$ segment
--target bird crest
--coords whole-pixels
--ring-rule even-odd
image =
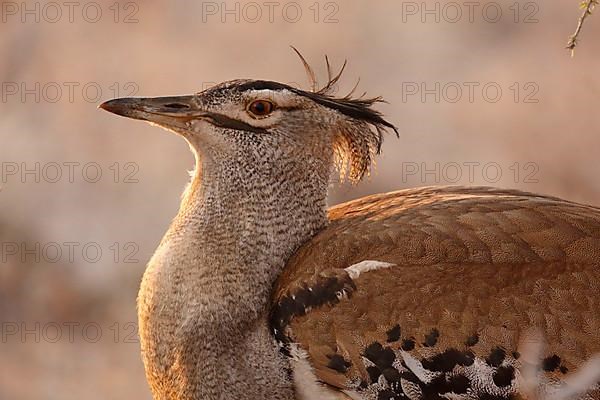
[[[340,173],[342,180],[347,176],[351,182],[359,182],[369,171],[371,166],[374,162],[374,156],[380,153],[385,131],[391,128],[398,137],[398,129],[392,124],[384,119],[380,112],[372,108],[376,103],[385,102],[381,96],[366,98],[366,92],[356,98],[354,94],[358,86],[360,78],[348,94],[342,97],[338,97],[334,95],[336,85],[338,84],[347,64],[346,59],[338,73],[334,74],[327,54],[325,58],[328,79],[326,84],[319,89],[314,70],[303,56],[295,47],[291,46],[300,59],[305,69],[312,91],[294,91],[298,94],[305,96],[322,105],[338,111],[347,117],[347,121],[338,125],[334,143],[336,166]]]

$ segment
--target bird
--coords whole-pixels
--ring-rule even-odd
[[[312,82],[310,91],[269,80],[241,79],[227,81],[192,95],[149,98],[117,98],[99,105],[108,112],[160,126],[186,139],[196,160],[191,180],[183,194],[180,209],[147,265],[141,283],[137,303],[141,351],[148,383],[156,400],[267,399],[271,400],[512,399],[600,399],[600,228],[600,208],[535,193],[486,187],[424,187],[368,196],[328,208],[325,197],[335,174],[356,183],[369,174],[387,132],[399,132],[375,107],[383,98],[332,94],[345,68],[334,74],[326,57],[328,82],[319,90],[313,69],[297,51]]]

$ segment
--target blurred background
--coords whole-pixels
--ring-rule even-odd
[[[400,138],[388,136],[372,175],[358,186],[333,183],[328,201],[333,204],[377,192],[427,185],[486,185],[524,189],[600,206],[599,115],[596,102],[600,94],[598,38],[600,19],[589,18],[574,60],[564,48],[580,14],[577,1],[414,1],[215,2],[194,0],[97,2],[1,2],[0,73],[2,88],[0,109],[0,399],[149,399],[136,334],[135,297],[144,266],[177,211],[179,199],[194,161],[185,141],[163,130],[97,110],[97,104],[114,97],[188,94],[232,78],[263,78],[308,88],[303,67],[288,46],[295,45],[313,65],[323,84],[326,77],[324,55],[336,66],[349,62],[338,91],[344,95],[361,78],[358,91],[382,96],[389,102],[378,107],[400,130]]]

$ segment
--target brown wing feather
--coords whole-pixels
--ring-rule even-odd
[[[520,192],[483,188],[425,188],[371,196],[330,209],[330,225],[301,248],[289,262],[274,291],[274,309],[293,297],[296,302],[294,307],[279,310],[280,332],[306,350],[317,375],[323,382],[342,389],[365,389],[365,398],[376,398],[389,389],[374,386],[383,374],[387,382],[400,381],[397,368],[389,368],[402,350],[433,370],[447,369],[454,374],[436,388],[420,387],[406,373],[398,391],[410,396],[428,398],[427,390],[462,390],[469,373],[460,362],[460,358],[478,357],[490,366],[489,377],[499,388],[499,394],[509,393],[518,359],[518,344],[531,326],[539,327],[548,342],[544,363],[547,380],[556,381],[567,376],[592,355],[600,351],[600,209],[559,199]],[[366,272],[352,283],[342,269],[365,260],[376,260],[397,264],[392,268]],[[308,288],[319,288],[317,295],[307,301]],[[323,287],[328,285],[336,291],[336,296],[327,295]],[[484,383],[477,389],[483,392],[496,393]]]

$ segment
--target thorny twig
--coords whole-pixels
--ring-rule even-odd
[[[577,27],[573,35],[570,36],[568,43],[566,48],[571,51],[571,55],[573,58],[575,49],[578,43],[578,39],[584,23],[586,18],[591,14],[595,7],[599,2],[599,0],[585,0],[580,3],[580,8],[584,10],[583,13],[579,19]]]

